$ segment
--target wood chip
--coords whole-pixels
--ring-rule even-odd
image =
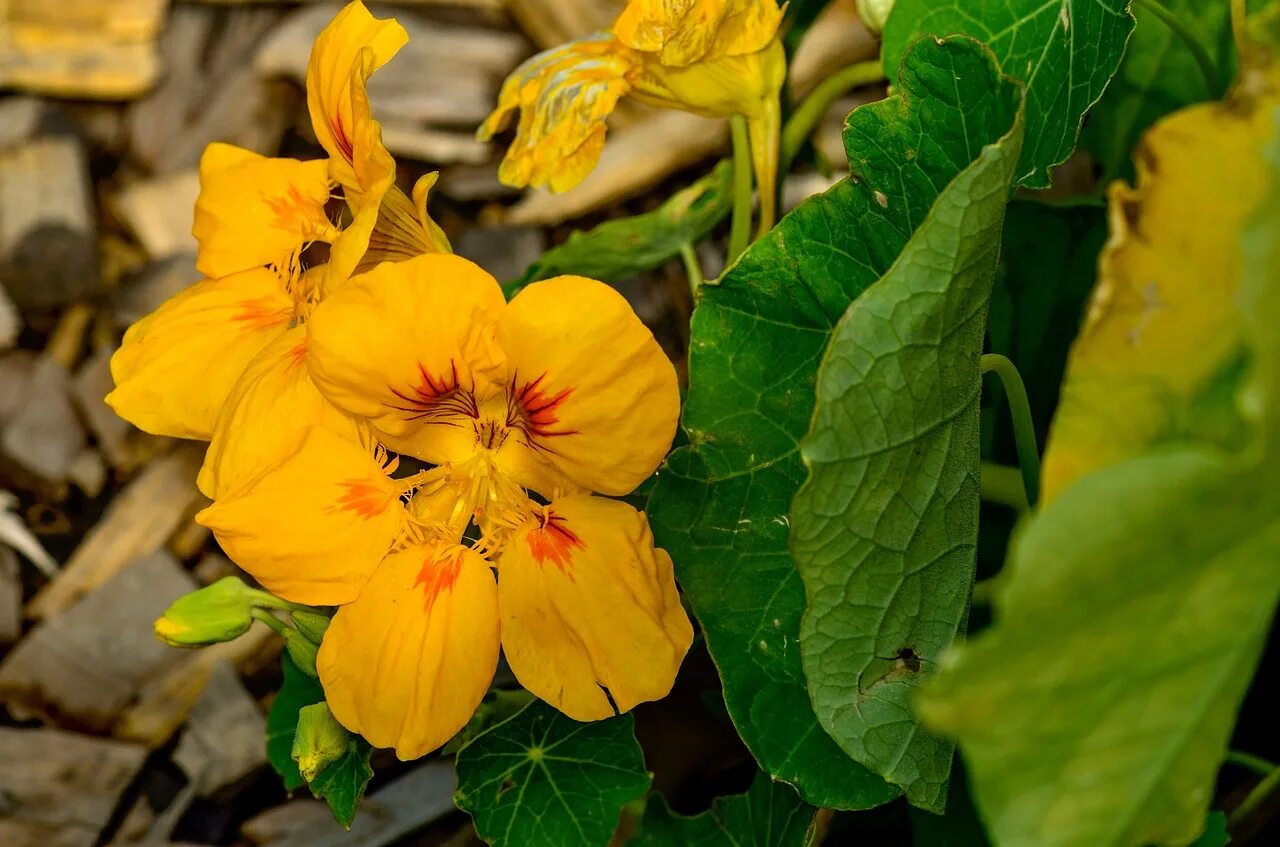
[[[38,98],[29,96],[18,96],[0,99],[0,149],[17,145],[28,140],[35,135],[46,110],[45,102]]]
[[[9,420],[0,436],[0,452],[25,471],[47,483],[60,484],[66,481],[73,461],[87,443],[87,436],[71,403],[71,378],[65,367],[51,357],[43,356],[36,362],[28,388],[25,405]]]
[[[80,0],[51,3],[46,0],[10,0],[0,7],[0,29],[6,36],[0,40],[0,85],[60,96],[121,99],[138,95],[152,85],[160,68],[154,41],[169,0]]]
[[[86,447],[75,456],[68,468],[67,479],[89,498],[96,498],[102,491],[105,486],[107,473],[106,463],[101,453],[93,447]]]
[[[161,260],[181,254],[194,254],[198,244],[191,232],[194,218],[194,206],[199,193],[199,179],[197,170],[192,169],[154,179],[137,182],[124,189],[116,198],[116,207],[134,235],[153,260]]]
[[[267,763],[264,741],[266,730],[265,718],[232,665],[222,660],[214,666],[208,684],[189,716],[188,725],[174,753],[173,761],[184,771],[195,786],[198,796],[209,796],[223,788],[236,783]]]
[[[251,819],[243,826],[243,833],[256,844],[274,847],[383,847],[449,813],[454,810],[453,795],[456,785],[452,764],[448,761],[433,761],[420,766],[368,796],[361,806],[349,833],[333,825],[332,817],[323,803],[311,800],[292,801]]]
[[[33,351],[17,350],[0,355],[0,431],[22,409],[28,400],[32,376],[39,358]]]
[[[463,231],[453,244],[456,253],[475,262],[483,267],[496,278],[504,281],[518,278],[546,249],[547,239],[545,231],[537,227],[473,226]]]
[[[0,647],[15,642],[21,633],[22,617],[22,602],[23,596],[18,559],[16,553],[6,545],[0,543]]]
[[[195,268],[195,253],[179,253],[153,264],[140,274],[124,282],[114,298],[113,307],[115,319],[120,326],[128,326],[156,309],[169,299],[202,279],[202,275]]]
[[[104,401],[106,395],[115,385],[110,372],[110,359],[115,350],[104,347],[96,350],[75,374],[71,393],[72,399],[106,459],[113,467],[122,468],[130,465],[134,452],[131,446],[135,429],[115,413]]]
[[[491,144],[477,141],[473,132],[462,132],[425,128],[388,122],[383,124],[383,141],[388,148],[401,157],[436,164],[468,163],[473,164],[488,162],[496,152]]]
[[[184,444],[169,454],[156,459],[115,498],[104,517],[86,536],[57,578],[41,590],[29,605],[28,616],[45,619],[67,608],[82,596],[105,582],[136,559],[160,549],[196,504],[206,502],[196,491],[194,481],[202,460],[200,447]]]
[[[620,4],[606,0],[508,0],[508,10],[524,30],[541,49],[548,49],[597,30],[607,29],[612,25],[620,10]]]
[[[100,732],[108,729],[146,681],[180,662],[184,653],[155,639],[151,624],[174,600],[196,587],[195,582],[167,552],[160,551],[132,563],[75,606],[36,626],[0,664],[0,698],[16,716],[37,716],[41,719]]]
[[[96,230],[85,156],[77,140],[66,137],[46,137],[33,140],[14,148],[0,151],[0,285],[6,288],[14,304],[23,309],[50,308],[81,299],[96,290],[99,281]]]
[[[22,321],[16,306],[12,301],[4,288],[0,286],[0,353],[10,349],[15,345],[22,326]]]
[[[879,41],[863,25],[852,3],[835,2],[828,6],[805,35],[790,66],[789,79],[792,97],[797,100],[807,94],[819,83],[837,70],[855,63],[875,59],[879,53]]]
[[[122,742],[92,738],[53,729],[0,729],[0,818],[0,843],[8,847],[92,847],[112,815],[120,797],[141,769],[146,756],[145,748]]]

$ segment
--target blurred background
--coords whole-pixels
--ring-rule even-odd
[[[237,571],[191,517],[206,503],[193,485],[204,446],[147,436],[114,416],[101,399],[111,388],[109,361],[126,326],[197,280],[191,226],[199,157],[210,141],[231,142],[267,155],[318,158],[302,87],[312,40],[338,9],[338,3],[133,0],[0,0],[0,844],[4,847],[91,847],[97,844],[267,844],[292,847],[476,844],[466,816],[453,810],[451,765],[374,759],[378,774],[352,834],[342,832],[319,801],[287,798],[266,762],[263,743],[270,693],[279,687],[279,641],[265,630],[195,653],[165,647],[153,638],[150,624],[176,596]],[[728,150],[727,123],[627,104],[616,115],[601,166],[582,186],[564,195],[515,192],[496,181],[502,146],[474,141],[474,128],[493,107],[502,78],[529,54],[609,25],[622,5],[616,0],[419,0],[369,6],[377,16],[397,16],[412,39],[369,85],[374,109],[406,190],[422,172],[441,170],[430,208],[458,251],[503,280],[514,279],[548,247],[607,219],[647,211],[701,175]],[[745,788],[755,766],[717,710],[715,672],[703,651],[694,653],[672,699],[638,709],[638,731],[660,788],[678,810],[697,810],[713,796]],[[834,70],[875,56],[877,46],[855,17],[852,0],[832,4],[805,39],[793,63],[792,94],[800,97]],[[683,371],[691,295],[679,261],[636,278],[614,280]],[[786,208],[833,183],[844,170],[840,128],[857,99],[834,104],[804,165],[783,186]],[[722,246],[713,239],[699,255],[708,278],[720,272]]]

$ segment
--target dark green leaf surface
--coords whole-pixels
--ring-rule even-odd
[[[835,808],[867,808],[887,801],[896,792],[873,774],[850,760],[816,722],[802,672],[798,639],[805,592],[788,549],[790,503],[805,474],[797,448],[811,421],[817,365],[833,328],[852,300],[889,269],[943,188],[1013,125],[1021,97],[1016,86],[1000,77],[988,52],[970,39],[924,40],[905,60],[898,96],[855,110],[845,133],[853,177],[801,205],[725,274],[718,285],[704,285],[692,325],[689,390],[683,424],[691,445],[672,454],[650,501],[650,516],[661,545],[671,552],[682,588],[700,623],[724,684],[726,705],[739,732],[765,771],[796,786],[808,803]]]
[[[1094,154],[1106,178],[1126,176],[1131,154],[1141,134],[1159,118],[1190,104],[1218,99],[1225,91],[1211,90],[1186,44],[1162,21],[1149,10],[1136,3],[1134,10],[1137,24],[1118,72],[1104,95],[1092,112],[1081,143]],[[1208,50],[1211,58],[1221,70],[1222,83],[1229,82],[1234,68],[1234,55],[1229,16],[1229,3],[1200,0],[1161,0],[1166,8],[1184,22]]]
[[[472,815],[478,835],[495,847],[602,847],[608,843],[617,826],[623,806],[646,793],[651,777],[645,770],[643,754],[634,736],[631,714],[591,723],[578,723],[537,700],[512,717],[479,736],[458,753],[456,767],[459,785],[454,802]]]
[[[363,738],[353,735],[346,753],[335,761],[324,767],[309,785],[315,796],[326,801],[335,819],[345,828],[350,829],[360,802],[374,771],[369,764],[372,748]]]
[[[298,722],[298,714],[301,708],[324,701],[324,694],[319,681],[300,670],[288,654],[282,654],[283,684],[270,709],[266,724],[267,729],[266,742],[268,760],[283,782],[286,790],[292,791],[306,784],[292,756],[292,750]]]
[[[809,598],[800,636],[803,664],[818,721],[848,754],[905,791],[911,804],[939,812],[944,808],[953,745],[922,730],[909,701],[964,624],[974,572],[978,525],[980,445],[979,418],[980,370],[989,298],[996,271],[1005,212],[1021,148],[1023,127],[1020,120],[1004,138],[989,147],[942,192],[893,267],[854,302],[836,327],[819,370],[812,427],[800,446],[810,476],[797,494],[791,514],[792,550]]]
[[[1226,847],[1231,841],[1227,828],[1226,816],[1221,812],[1211,812],[1206,821],[1205,828],[1200,837],[1190,847]]]
[[[1083,116],[1102,94],[1121,61],[1134,21],[1128,13],[1129,0],[898,0],[884,30],[883,53],[886,71],[894,75],[908,47],[923,35],[967,34],[989,45],[1005,73],[1027,83],[1027,132],[1016,181],[1030,188],[1048,187],[1051,169],[1067,159],[1074,150]]]
[[[816,809],[802,802],[794,790],[787,785],[771,781],[767,775],[758,774],[748,792],[741,795],[717,798],[710,810],[691,817],[674,814],[659,794],[648,800],[639,836],[630,842],[630,847],[805,847],[810,837]]]

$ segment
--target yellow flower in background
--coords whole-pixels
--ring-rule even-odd
[[[678,598],[670,557],[655,547],[645,516],[628,505],[591,494],[625,495],[654,472],[674,437],[680,401],[674,368],[621,295],[602,283],[573,276],[534,283],[507,304],[495,279],[465,259],[439,253],[379,267],[356,277],[318,306],[306,326],[306,367],[322,396],[388,446],[432,466],[400,480],[390,478],[373,448],[317,427],[290,458],[254,482],[219,500],[199,516],[238,563],[287,601],[341,605],[322,643],[316,666],[333,714],[347,727],[409,759],[438,748],[464,726],[490,685],[501,646],[521,685],[577,720],[600,719],[668,693],[693,633]],[[480,539],[467,545],[471,525]],[[407,510],[400,497],[413,491]]]
[[[783,10],[772,0],[630,0],[611,31],[596,33],[532,57],[515,70],[502,86],[497,107],[477,132],[484,141],[503,129],[513,113],[519,113],[515,137],[499,169],[500,179],[508,185],[546,187],[559,193],[577,185],[597,164],[603,148],[606,120],[621,97],[628,95],[648,104],[715,117],[739,115],[747,117],[763,218],[772,220],[781,116],[778,97],[786,74],[785,56],[778,35]]]

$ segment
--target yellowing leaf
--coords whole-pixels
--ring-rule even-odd
[[[1115,182],[1109,191],[1112,238],[1101,256],[1099,277],[1084,327],[1073,348],[1058,413],[1053,425],[1044,460],[1043,499],[1052,500],[1079,477],[1130,457],[1152,443],[1189,436],[1195,429],[1195,399],[1207,391],[1239,343],[1239,316],[1235,300],[1241,264],[1239,233],[1269,185],[1265,165],[1256,152],[1274,130],[1275,95],[1243,93],[1229,101],[1188,108],[1158,123],[1143,140],[1136,155],[1137,187]]]

